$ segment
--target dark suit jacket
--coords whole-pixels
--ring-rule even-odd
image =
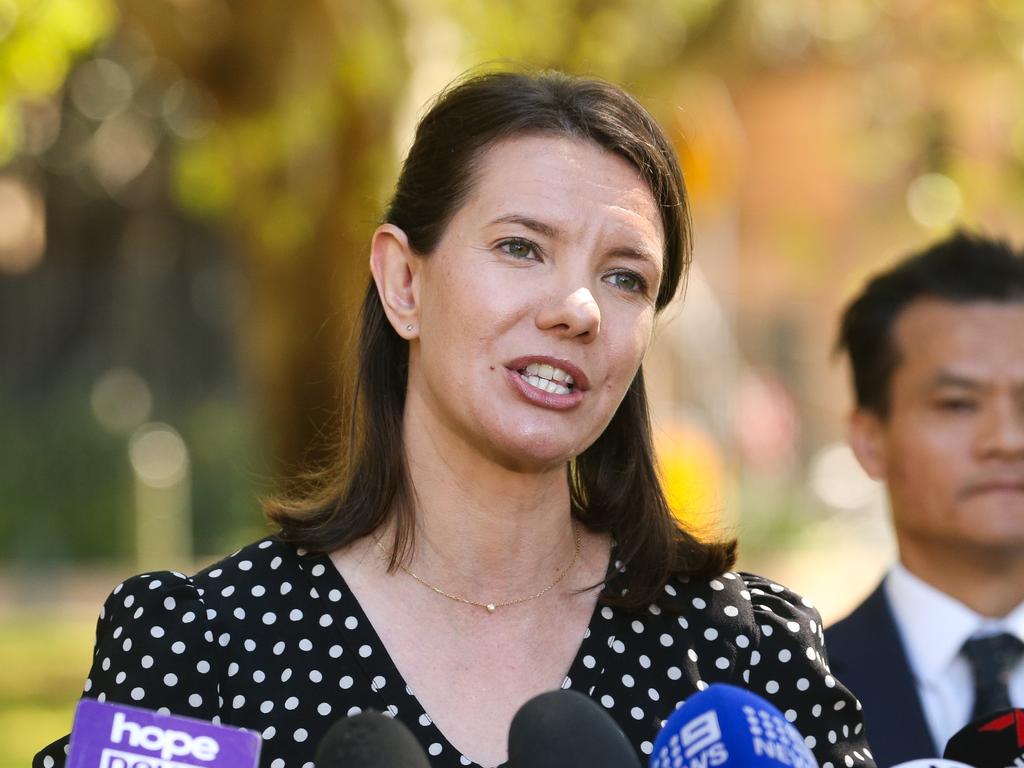
[[[878,768],[888,768],[895,764],[915,759],[939,757],[942,751],[933,742],[916,689],[912,672],[889,603],[880,584],[872,594],[847,617],[825,630],[826,646],[832,673],[856,695],[863,706],[866,735]]]

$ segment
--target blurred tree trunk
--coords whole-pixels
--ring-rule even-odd
[[[226,159],[234,193],[226,219],[240,246],[237,258],[249,283],[242,342],[256,386],[257,411],[268,436],[273,472],[288,484],[303,469],[328,460],[337,442],[336,406],[353,365],[348,348],[361,295],[366,284],[369,236],[382,208],[382,197],[374,193],[394,170],[390,147],[394,118],[407,76],[401,15],[390,0],[367,3],[356,0],[245,0],[163,3],[146,0],[122,0],[125,32],[140,31],[160,57],[168,59],[214,103],[210,132],[203,140]]]

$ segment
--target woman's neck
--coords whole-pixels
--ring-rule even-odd
[[[570,497],[565,466],[538,472],[513,471],[463,446],[442,431],[417,429],[406,432],[406,451],[416,513],[416,537],[414,553],[408,567],[427,582],[472,599],[480,598],[492,601],[515,599],[542,588],[572,561],[576,543],[570,512]]]

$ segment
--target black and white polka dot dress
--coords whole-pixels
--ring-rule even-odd
[[[476,765],[448,743],[402,678],[338,571],[326,555],[308,554],[272,537],[247,547],[193,577],[167,571],[136,576],[116,587],[101,610],[93,662],[83,695],[250,728],[263,734],[261,768],[310,768],[317,743],[335,719],[369,709],[390,713],[411,728],[436,768]],[[662,721],[685,699],[714,681],[738,684],[771,700],[802,733],[823,768],[874,766],[865,741],[858,701],[827,671],[819,616],[808,601],[758,576],[729,573],[712,581],[669,583],[658,603],[642,614],[630,614],[598,604],[563,686],[585,693],[605,707],[626,733],[645,764]],[[67,737],[41,750],[32,765],[38,768],[64,765]]]

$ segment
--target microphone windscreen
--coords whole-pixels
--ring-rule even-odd
[[[558,690],[541,694],[527,701],[516,714],[510,727],[508,768],[640,768],[640,762],[631,744],[613,719],[597,704],[581,693],[569,690]]]
[[[892,768],[974,768],[974,767],[960,761],[941,758],[923,758],[902,762],[891,767]]]
[[[816,760],[799,733],[783,716],[778,709],[761,697],[737,687],[724,684],[713,684],[703,691],[691,696],[669,718],[656,738],[649,764],[650,768],[818,768]]]
[[[427,758],[419,743],[407,727],[394,719],[373,711],[368,711],[340,719],[329,728],[317,748],[314,760],[315,768],[430,768]]]
[[[964,762],[977,768],[1004,768],[1015,765],[1024,765],[1024,709],[1007,709],[986,716],[970,723],[951,737],[944,750],[943,757]]]

